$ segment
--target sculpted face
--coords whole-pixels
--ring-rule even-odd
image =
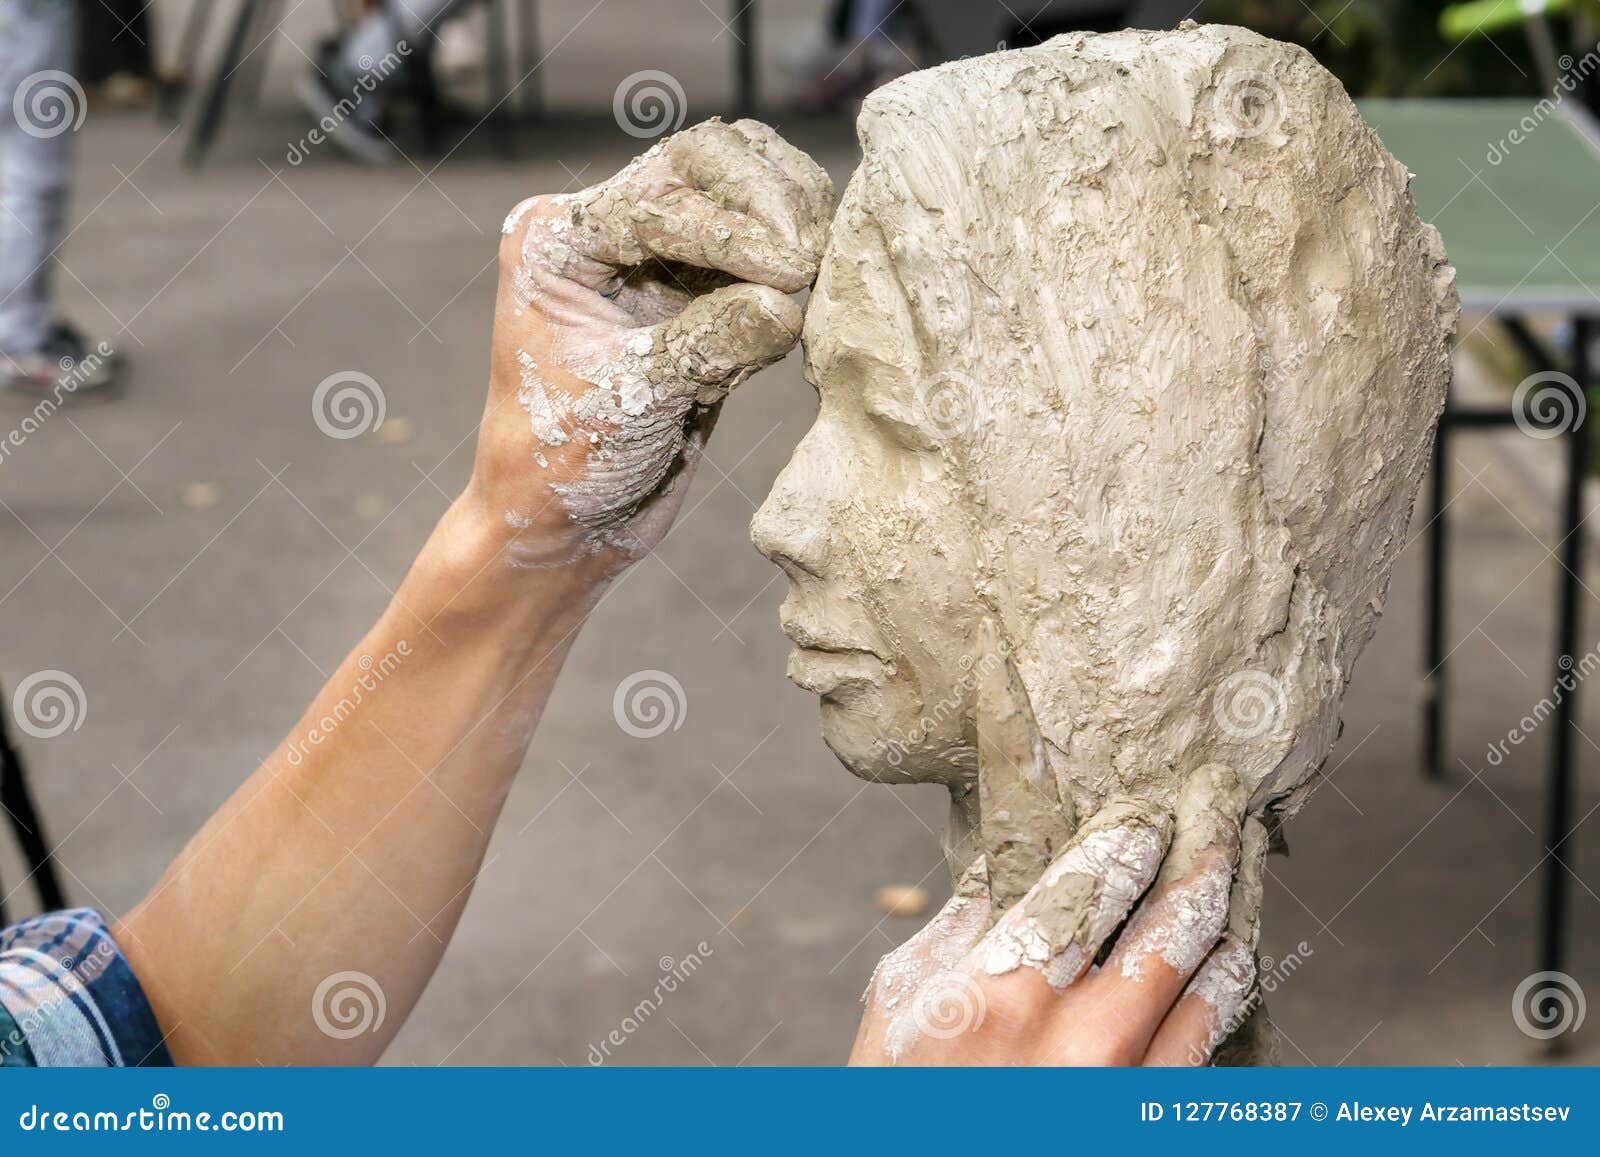
[[[970,652],[972,625],[979,613],[973,583],[976,567],[968,520],[951,499],[961,488],[938,448],[948,433],[930,407],[892,286],[872,283],[876,261],[853,261],[836,248],[826,260],[807,312],[806,375],[819,394],[818,416],[752,522],[752,540],[790,579],[790,592],[779,613],[784,633],[796,644],[787,671],[793,682],[821,696],[823,736],[833,751],[857,776],[893,782],[959,782],[976,772],[970,723],[971,687],[961,687],[958,655]],[[883,307],[868,311],[839,304],[876,298]]]
[[[1382,609],[1444,395],[1456,297],[1437,233],[1417,219],[1403,168],[1386,153],[1337,82],[1301,50],[1237,29],[1076,36],[915,73],[874,92],[860,115],[862,162],[843,196],[805,322],[806,372],[819,394],[818,417],[753,521],[753,540],[791,579],[782,627],[796,645],[789,676],[821,698],[823,737],[851,771],[871,779],[948,784],[959,801],[977,777],[979,637],[999,639],[1028,707],[1038,761],[1080,818],[1119,794],[1171,804],[1190,771],[1216,761],[1236,771],[1257,811],[1291,812],[1306,796],[1338,733],[1341,693]]]

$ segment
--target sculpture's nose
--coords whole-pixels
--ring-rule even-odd
[[[829,502],[822,482],[829,475],[820,471],[821,463],[816,447],[817,432],[814,427],[798,446],[792,459],[776,479],[769,494],[752,519],[751,538],[757,549],[767,558],[787,571],[799,570],[820,578],[824,575],[829,552]]]

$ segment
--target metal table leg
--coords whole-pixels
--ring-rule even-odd
[[[735,42],[735,70],[736,82],[735,111],[737,117],[753,117],[755,113],[757,83],[754,8],[756,0],[731,0],[734,10],[733,17]]]
[[[1571,855],[1567,841],[1571,827],[1575,715],[1578,697],[1574,690],[1561,694],[1555,710],[1555,728],[1547,788],[1546,847],[1550,851],[1542,886],[1539,970],[1560,971],[1566,957],[1566,915]],[[1563,510],[1556,675],[1557,685],[1568,679],[1579,653],[1581,569],[1583,561],[1583,494],[1591,460],[1589,431],[1583,417],[1583,398],[1572,399],[1574,422],[1566,432],[1567,474]],[[1591,381],[1590,346],[1596,332],[1594,318],[1576,318],[1573,325],[1572,375],[1579,391],[1585,390]]]
[[[199,64],[200,52],[214,7],[214,0],[192,0],[177,52],[175,70],[182,79],[176,83],[164,83],[161,87],[157,113],[164,119],[173,121],[179,114],[182,97],[191,89]]]
[[[1423,763],[1426,777],[1436,780],[1442,778],[1445,723],[1446,672],[1445,633],[1447,600],[1446,579],[1448,536],[1447,514],[1449,409],[1448,404],[1437,425],[1431,491],[1427,572],[1424,702],[1423,733]]]
[[[11,742],[6,724],[4,709],[0,707],[0,805],[6,812],[29,870],[42,906],[47,910],[65,907],[66,901],[44,836],[42,824],[27,786],[21,757]]]
[[[225,50],[206,91],[196,124],[185,151],[185,163],[197,166],[204,158],[220,127],[230,86],[245,51],[245,46],[259,0],[241,0]]]
[[[486,64],[491,110],[488,115],[490,133],[496,152],[504,158],[514,154],[511,102],[512,88],[510,57],[514,49],[509,33],[509,0],[492,0],[487,16],[486,49]]]
[[[518,17],[519,64],[518,73],[523,92],[523,108],[535,117],[542,116],[544,105],[544,93],[542,79],[542,60],[540,55],[539,16],[537,0],[522,0]]]

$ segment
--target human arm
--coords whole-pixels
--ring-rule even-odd
[[[786,353],[799,335],[799,308],[784,293],[805,286],[815,271],[832,192],[820,170],[761,125],[699,125],[654,149],[611,180],[572,196],[533,198],[511,215],[503,238],[488,395],[471,483],[442,518],[381,618],[333,673],[294,730],[204,826],[151,891],[113,930],[181,1063],[365,1063],[379,1056],[421,994],[461,914],[496,820],[574,635],[611,580],[665,535],[721,398],[748,375]],[[347,1036],[338,1010],[314,1006],[320,987],[341,973],[368,979],[385,1012],[369,1031]]]

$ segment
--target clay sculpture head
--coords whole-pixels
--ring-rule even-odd
[[[956,799],[957,835],[976,818],[981,670],[998,652],[1031,709],[1037,758],[1069,812],[1085,816],[1114,794],[1171,800],[1189,771],[1214,760],[1236,769],[1258,814],[1293,810],[1337,738],[1342,690],[1380,615],[1444,397],[1457,295],[1437,232],[1417,219],[1405,169],[1388,154],[1337,81],[1302,50],[1236,28],[1186,26],[1176,32],[1080,35],[910,74],[873,93],[859,118],[862,161],[844,195],[805,321],[806,375],[820,394],[819,414],[752,524],[754,542],[790,576],[782,626],[796,644],[789,677],[821,697],[824,738],[851,771],[873,780],[947,783]]]

